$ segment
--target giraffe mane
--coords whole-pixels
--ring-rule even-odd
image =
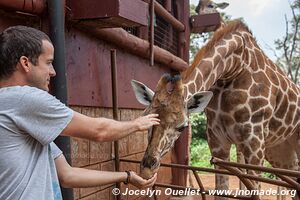
[[[199,50],[198,51],[192,63],[189,68],[185,70],[182,74],[183,79],[185,79],[189,77],[194,70],[199,64],[202,59],[206,54],[208,52],[215,46],[215,44],[228,34],[233,32],[239,29],[245,29],[252,34],[248,27],[240,20],[235,20],[230,22],[223,28],[221,28],[216,31],[213,36],[208,42],[208,43]]]

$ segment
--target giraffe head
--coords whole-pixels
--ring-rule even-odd
[[[199,2],[197,6],[195,11],[196,11],[197,14],[203,14],[218,13],[217,8],[223,9],[227,7],[229,4],[225,2],[220,3],[216,3],[210,0],[199,0]]]
[[[142,104],[148,106],[145,110],[144,114],[149,114],[154,113],[159,114],[160,121],[160,125],[151,127],[153,128],[148,132],[148,145],[141,163],[141,176],[148,179],[155,173],[158,171],[160,165],[160,161],[163,155],[165,155],[173,146],[175,142],[185,128],[188,127],[188,113],[195,112],[202,112],[209,102],[212,96],[212,92],[205,91],[196,93],[187,100],[184,98],[182,81],[179,75],[172,76],[167,74],[160,79],[156,88],[155,93],[145,85],[143,83],[133,80],[132,84],[137,100]]]

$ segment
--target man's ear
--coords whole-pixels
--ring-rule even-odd
[[[21,56],[19,60],[19,62],[21,69],[23,69],[26,73],[30,71],[30,67],[29,60],[26,56]]]
[[[202,112],[206,107],[210,101],[213,95],[213,93],[209,91],[205,91],[201,92],[198,92],[192,95],[187,101],[187,108],[189,113]]]
[[[132,80],[131,83],[133,89],[137,100],[142,104],[147,106],[150,105],[151,102],[153,98],[154,94],[154,92],[152,90],[142,83],[138,81],[134,80]]]

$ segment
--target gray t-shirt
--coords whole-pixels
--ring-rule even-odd
[[[58,136],[71,120],[74,112],[54,97],[46,92],[37,88],[26,86],[14,86],[0,89],[0,200],[61,200],[62,198],[58,180],[54,161],[62,152],[52,141]]]

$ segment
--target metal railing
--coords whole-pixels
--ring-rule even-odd
[[[247,164],[242,164],[231,162],[224,161],[220,159],[216,158],[212,158],[211,163],[223,168],[225,169],[214,169],[201,167],[197,167],[177,164],[169,164],[163,163],[159,166],[163,167],[176,168],[188,170],[191,170],[197,182],[199,188],[189,188],[189,190],[195,190],[200,191],[203,200],[206,200],[206,195],[209,195],[209,191],[205,189],[205,188],[197,172],[207,172],[217,174],[230,175],[238,177],[245,185],[248,190],[254,190],[255,188],[252,181],[256,181],[284,187],[291,189],[300,190],[300,184],[296,182],[293,178],[300,178],[300,172],[291,170],[276,168],[271,168],[258,166]],[[282,180],[275,180],[268,178],[260,177],[248,174],[244,174],[241,169],[253,170],[271,173]],[[245,199],[258,200],[260,196],[254,195],[250,196],[240,195],[232,195],[218,194],[216,193],[211,195],[217,196],[226,197],[234,199]],[[186,187],[175,185],[166,184],[160,183],[156,183],[153,187],[153,191],[157,187],[168,188],[180,190],[185,190]],[[140,161],[127,159],[120,159],[120,162],[137,163],[139,165]],[[153,199],[157,199],[156,195]]]
[[[206,195],[210,194],[205,188],[197,172],[206,172],[218,174],[228,175],[232,175],[236,176],[241,180],[248,190],[254,190],[255,188],[252,181],[262,182],[297,190],[300,191],[300,184],[292,178],[300,178],[300,172],[291,170],[275,168],[270,168],[258,166],[247,164],[242,164],[231,162],[224,161],[220,159],[212,157],[211,164],[213,164],[223,168],[224,169],[214,169],[201,167],[197,167],[177,164],[170,164],[162,163],[160,167],[178,168],[180,169],[191,170],[198,184],[199,188],[188,188],[191,190],[200,190],[201,194],[203,200],[206,200]],[[118,120],[118,104],[117,95],[116,59],[116,50],[111,50],[112,90],[114,118]],[[120,158],[118,144],[117,140],[114,144],[115,150],[115,167],[116,171],[119,171],[121,162],[137,163],[138,165],[141,161]],[[271,173],[280,178],[282,180],[275,180],[267,178],[255,176],[250,174],[245,174],[242,169],[250,170],[254,170],[262,172],[266,172]],[[260,200],[258,195],[247,196],[237,195],[219,195],[215,193],[214,196],[221,196],[236,199],[247,199]],[[158,183],[153,186],[153,190],[156,187],[162,187],[174,189],[180,189],[184,190],[186,187],[175,185],[171,185]],[[116,186],[120,189],[120,184]],[[120,199],[119,195],[116,199]],[[155,199],[158,198],[154,195]]]

